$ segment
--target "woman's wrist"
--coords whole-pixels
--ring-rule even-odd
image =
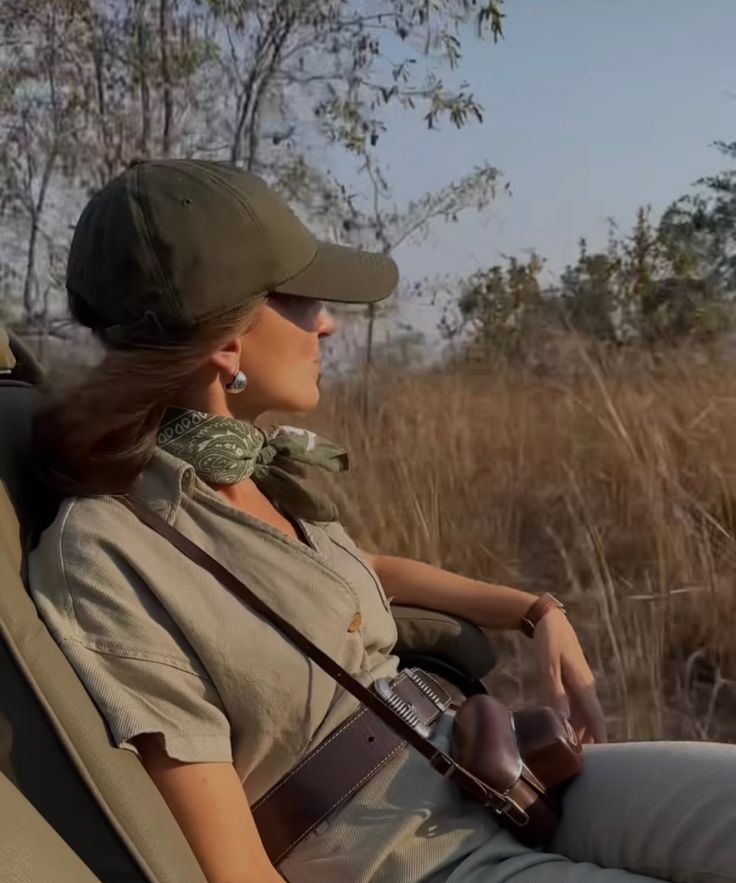
[[[519,628],[528,638],[533,638],[538,625],[551,611],[557,611],[566,616],[566,611],[562,602],[551,593],[546,593],[535,598],[533,602],[525,612],[520,620]]]
[[[469,610],[465,617],[485,628],[503,630],[519,630],[521,626],[521,620],[537,598],[535,594],[522,590],[502,585],[484,582],[476,582],[479,590],[473,604],[475,611]]]

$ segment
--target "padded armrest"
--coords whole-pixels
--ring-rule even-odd
[[[396,651],[399,656],[410,654],[435,656],[455,666],[470,680],[477,680],[485,676],[496,664],[496,655],[491,641],[481,629],[465,620],[437,611],[414,607],[396,605],[391,607],[398,631]]]

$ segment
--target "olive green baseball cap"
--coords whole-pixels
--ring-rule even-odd
[[[257,176],[232,165],[210,160],[165,160],[137,161],[93,196],[81,214],[74,233],[67,265],[67,290],[72,314],[112,344],[166,344],[193,329],[200,321],[229,311],[255,296],[275,292],[342,303],[372,303],[391,295],[398,282],[398,269],[391,257],[319,241],[296,216],[282,197]]]

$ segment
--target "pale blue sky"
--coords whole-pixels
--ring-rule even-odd
[[[716,139],[736,140],[736,0],[507,0],[506,38],[497,45],[467,40],[460,72],[470,83],[486,111],[485,123],[458,132],[446,124],[442,132],[427,135],[421,122],[405,114],[395,116],[381,147],[398,200],[415,197],[486,159],[502,169],[514,193],[499,199],[484,221],[471,214],[454,227],[440,227],[426,244],[397,252],[405,278],[414,278],[425,273],[466,272],[497,261],[504,252],[517,254],[532,246],[549,259],[550,269],[558,270],[575,257],[578,237],[585,234],[593,247],[605,244],[609,216],[628,228],[639,205],[651,203],[655,216],[674,198],[688,191],[695,178],[723,167],[723,160],[710,143]],[[428,328],[429,316],[418,324]]]

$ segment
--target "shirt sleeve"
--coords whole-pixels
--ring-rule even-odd
[[[74,639],[62,642],[61,646],[107,722],[113,740],[117,746],[137,751],[131,741],[136,736],[149,733],[161,734],[167,756],[182,762],[232,762],[230,727],[215,687],[206,675],[177,667],[162,661],[90,649]]]
[[[135,751],[131,740],[139,734],[161,734],[166,752],[172,759],[184,762],[232,762],[230,723],[214,683],[179,628],[123,552],[108,539],[104,542],[93,536],[78,536],[74,524],[62,519],[45,532],[29,560],[30,588],[42,617],[107,722],[114,744]]]

